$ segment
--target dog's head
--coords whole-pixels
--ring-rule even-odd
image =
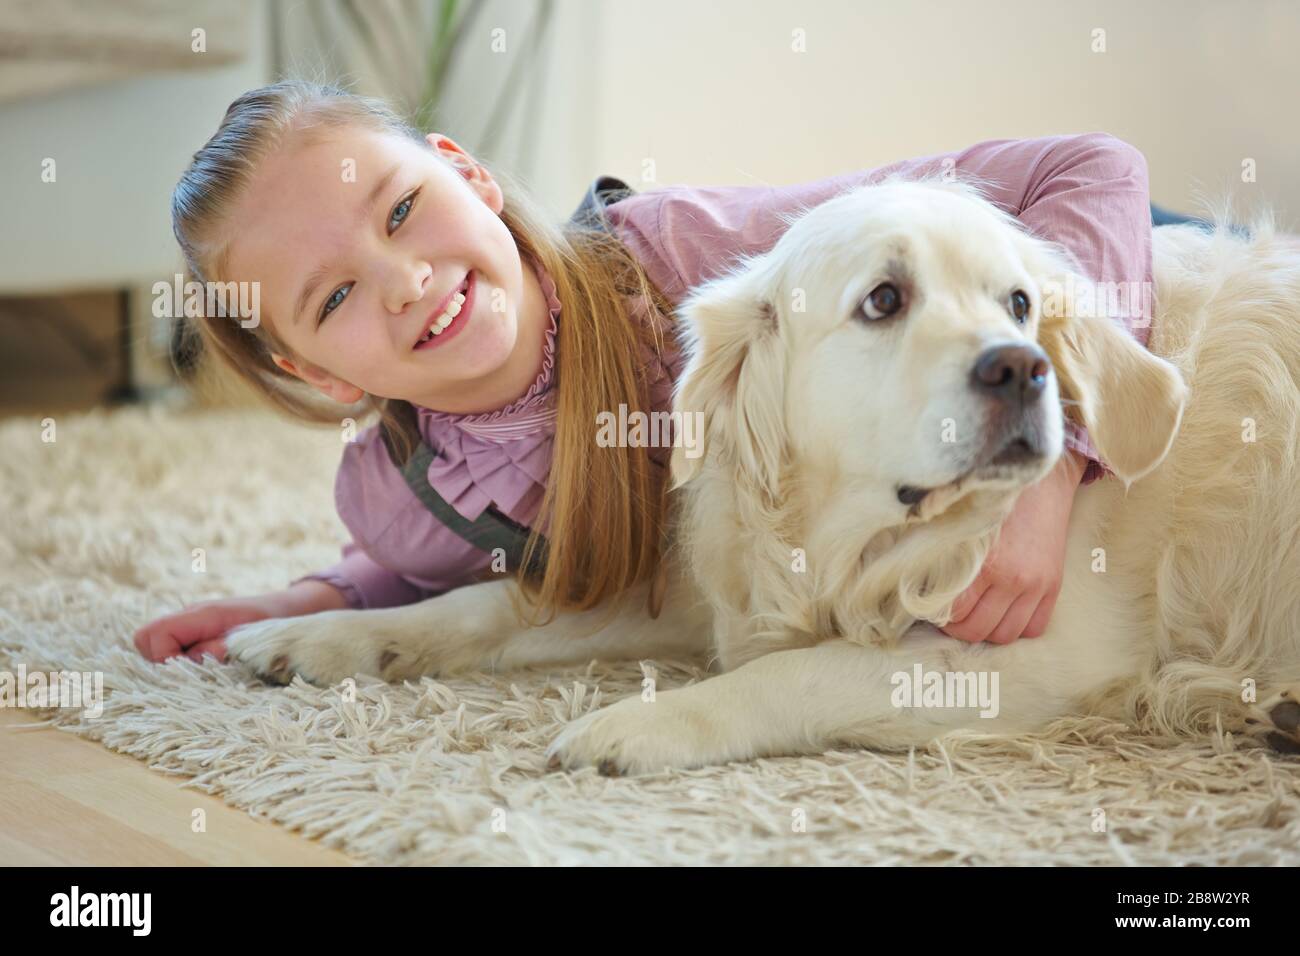
[[[675,397],[675,410],[705,416],[705,457],[720,454],[753,489],[775,501],[785,469],[829,468],[854,490],[852,506],[870,511],[880,528],[936,512],[935,501],[951,502],[975,489],[1005,489],[1011,497],[1052,470],[1063,450],[1062,398],[1079,417],[1113,472],[1128,482],[1143,476],[1166,455],[1181,416],[1185,388],[1176,370],[1141,347],[1109,317],[1080,318],[1054,290],[1087,280],[1073,275],[1066,257],[961,183],[892,182],[859,188],[823,203],[794,221],[773,249],[698,290],[683,306],[681,326],[689,360]],[[690,458],[678,447],[671,460],[675,487],[690,481],[705,458]]]

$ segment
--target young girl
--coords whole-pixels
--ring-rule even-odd
[[[275,404],[304,419],[333,423],[372,409],[380,419],[345,448],[336,483],[337,512],[352,536],[338,563],[270,594],[200,603],[141,627],[135,645],[148,658],[224,656],[224,633],[242,622],[342,608],[375,608],[414,602],[501,572],[503,554],[536,612],[592,607],[654,572],[660,552],[668,448],[602,447],[595,439],[600,412],[667,410],[684,362],[673,337],[671,312],[691,288],[724,271],[737,256],[770,250],[785,227],[784,216],[893,173],[972,175],[994,186],[988,196],[1040,235],[1064,245],[1093,280],[1151,285],[1151,223],[1145,160],[1137,149],[1103,133],[983,142],[967,149],[788,187],[666,187],[636,194],[609,176],[596,181],[578,213],[562,228],[546,219],[515,184],[485,168],[448,137],[414,131],[381,102],[295,80],[250,91],[231,104],[220,127],[183,174],[173,196],[173,228],[194,280],[260,282],[260,322],[247,329],[234,317],[199,320],[204,346]],[[1051,476],[1023,493],[975,583],[959,599],[946,633],[965,640],[1003,643],[1044,633],[1060,586],[1068,518],[1076,488],[1106,473],[1082,429],[1068,424],[1067,452]],[[1145,345],[1150,310],[1124,321]]]

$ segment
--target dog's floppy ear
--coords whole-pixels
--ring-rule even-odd
[[[1045,295],[1038,339],[1053,363],[1063,397],[1078,404],[1066,408],[1082,423],[1105,463],[1127,486],[1154,470],[1167,456],[1179,427],[1187,399],[1187,388],[1177,368],[1144,348],[1102,309],[1086,309],[1084,314],[1076,314],[1074,296],[1063,291],[1089,284],[1085,277],[1059,274],[1039,284]],[[1107,297],[1094,295],[1093,302],[1102,303]]]
[[[785,452],[783,396],[785,357],[779,340],[777,312],[771,293],[769,262],[766,258],[750,260],[741,269],[701,287],[680,308],[678,322],[688,360],[674,394],[673,409],[679,422],[697,414],[704,422],[699,432],[702,445],[689,456],[685,447],[676,443],[671,455],[672,488],[679,488],[696,476],[713,441],[724,456],[734,456],[743,480],[750,480],[770,497],[775,494]]]
[[[1187,387],[1176,367],[1145,349],[1100,306],[1112,297],[1084,276],[1066,249],[1025,232],[1018,222],[1010,219],[1014,243],[1029,274],[1038,286],[1042,310],[1037,339],[1052,361],[1069,416],[1088,430],[1089,437],[1110,470],[1128,485],[1153,471],[1167,456],[1180,425],[1187,398]]]

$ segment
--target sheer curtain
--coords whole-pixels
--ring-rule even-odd
[[[313,0],[271,0],[272,75],[321,79],[337,83],[359,94],[383,97],[409,116],[421,107],[428,87],[430,66],[437,30],[438,0]]]
[[[272,75],[328,80],[360,94],[383,97],[422,129],[444,131],[486,161],[500,161],[514,173],[530,180],[538,168],[537,140],[541,133],[549,52],[553,43],[554,0],[270,0]],[[585,15],[585,3],[574,7],[575,16]]]

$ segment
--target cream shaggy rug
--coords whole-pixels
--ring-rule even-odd
[[[1120,725],[1094,720],[1062,721],[1049,734],[1006,741],[966,738],[905,756],[846,751],[638,779],[605,779],[588,770],[572,775],[544,771],[544,747],[568,719],[640,689],[640,664],[596,664],[568,673],[536,671],[394,686],[363,681],[355,703],[300,682],[288,688],[264,687],[235,665],[148,664],[131,648],[130,635],[143,621],[200,599],[266,591],[334,560],[345,535],[332,510],[333,469],[341,450],[337,432],[294,425],[257,412],[132,410],[58,418],[55,443],[43,443],[36,418],[0,423],[0,667],[104,672],[107,700],[97,720],[68,709],[40,712],[57,727],[89,737],[198,789],[375,864],[1300,864],[1300,761],[1275,758],[1224,739],[1197,745],[1135,737]],[[653,661],[663,688],[707,677],[702,661]],[[192,571],[194,548],[206,549],[206,572]]]

